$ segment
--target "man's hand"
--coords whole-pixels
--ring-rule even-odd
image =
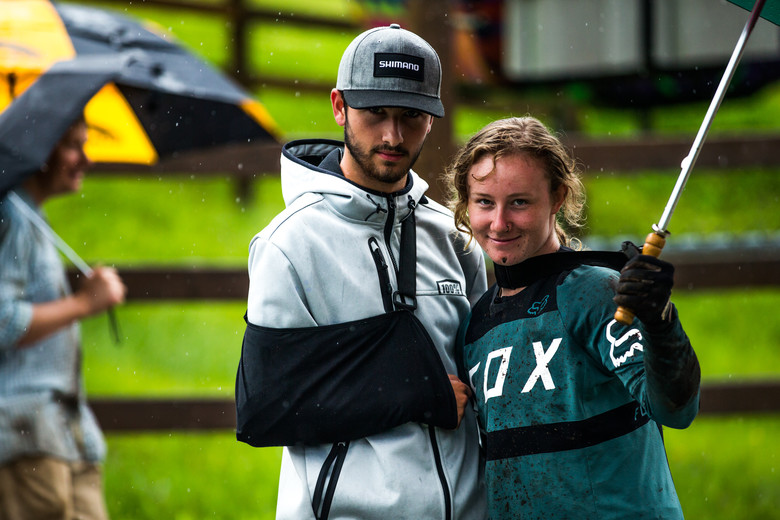
[[[615,303],[631,310],[642,322],[649,329],[657,329],[662,326],[667,314],[673,283],[674,268],[672,264],[648,255],[637,255],[630,259],[623,268],[616,289]]]
[[[458,416],[458,427],[464,415],[467,404],[472,395],[472,391],[470,387],[459,379],[456,375],[448,374],[449,379],[452,385],[456,400]]]
[[[84,279],[80,288],[76,295],[85,302],[87,310],[86,315],[92,315],[101,312],[120,303],[124,302],[127,289],[115,269],[110,267],[98,266],[94,270],[91,276]]]

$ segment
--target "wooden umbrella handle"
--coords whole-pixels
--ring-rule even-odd
[[[648,255],[659,258],[666,241],[665,237],[656,232],[652,232],[647,235],[645,242],[642,248],[642,254]],[[633,321],[635,314],[631,310],[621,306],[619,306],[614,315],[615,320],[625,325],[630,325]]]

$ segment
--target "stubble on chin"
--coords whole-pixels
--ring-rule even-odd
[[[396,183],[403,179],[407,174],[416,160],[419,153],[414,156],[407,166],[403,166],[392,162],[379,160],[377,165],[373,160],[378,152],[382,150],[391,150],[390,148],[384,147],[373,148],[367,151],[360,148],[355,141],[347,126],[345,129],[344,136],[345,145],[355,162],[366,176],[378,181],[391,185]],[[400,148],[396,148],[392,151],[405,153],[408,155],[407,151]]]

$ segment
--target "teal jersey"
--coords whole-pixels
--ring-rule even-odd
[[[637,319],[630,327],[615,322],[614,285],[619,273],[603,267],[583,266],[535,282],[516,295],[497,300],[495,286],[476,304],[461,334],[463,365],[474,393],[485,444],[487,485],[490,519],[611,519],[642,518],[677,519],[683,517],[666,458],[660,424],[686,428],[698,410],[698,363],[675,314],[675,325],[660,338],[648,336]],[[669,396],[679,396],[679,388],[667,387],[695,376],[695,385],[682,384],[692,395],[685,406],[672,406]],[[649,375],[645,359],[657,342],[659,351],[676,355],[653,363]]]

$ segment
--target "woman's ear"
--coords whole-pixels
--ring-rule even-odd
[[[568,192],[568,187],[561,183],[556,190],[552,192],[553,205],[553,209],[552,213],[555,214],[559,211],[565,200],[565,198]]]

